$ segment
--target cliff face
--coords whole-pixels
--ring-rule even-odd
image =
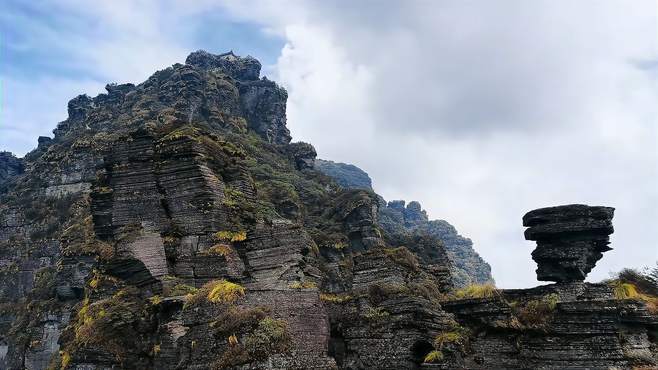
[[[8,152],[0,152],[0,193],[5,189],[7,183],[13,178],[23,173],[24,167],[22,160],[17,158]]]
[[[314,165],[315,169],[331,177],[341,186],[345,188],[373,190],[372,187],[372,181],[367,173],[354,165],[334,162],[328,160],[316,159]]]
[[[107,85],[107,93],[93,98],[82,95],[69,102],[69,118],[57,126],[54,139],[40,138],[39,147],[20,160],[20,167],[0,163],[4,192],[0,192],[0,369],[194,369],[227,368],[257,369],[364,368],[392,369],[481,367],[490,368],[499,361],[521,369],[531,363],[548,366],[567,348],[594,358],[601,339],[617,350],[615,358],[601,364],[631,364],[631,355],[624,348],[651,349],[647,329],[656,322],[643,305],[612,299],[606,289],[580,284],[559,298],[580,306],[557,305],[562,347],[551,346],[553,339],[528,327],[500,328],[494,319],[508,313],[513,302],[456,299],[450,255],[417,204],[400,207],[387,205],[370,190],[344,188],[314,168],[315,150],[307,143],[291,143],[285,124],[286,91],[259,75],[260,65],[254,58],[194,52],[185,62],[158,72],[139,85]],[[544,296],[556,288],[504,293],[521,302],[532,296]],[[512,347],[517,337],[529,338],[528,347]],[[523,348],[541,348],[541,355],[531,355]],[[622,345],[621,333],[629,333],[629,345]],[[459,341],[437,341],[448,334]],[[596,326],[603,317],[608,326]],[[586,333],[584,339],[569,334]],[[576,316],[560,316],[564,310]]]
[[[405,201],[392,201],[387,203],[382,198],[379,209],[379,220],[381,225],[390,232],[397,233],[413,232],[415,230],[419,230],[440,240],[444,247],[451,262],[452,281],[455,286],[462,287],[471,284],[479,284],[494,283],[491,273],[491,268],[479,255],[473,248],[473,244],[471,240],[460,235],[454,227],[445,220],[428,220],[428,216],[419,203],[414,200],[405,206]],[[372,190],[372,181],[366,172],[353,165],[317,159],[315,163],[315,169],[335,179],[338,184],[344,188]]]

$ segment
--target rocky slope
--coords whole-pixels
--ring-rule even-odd
[[[462,287],[471,284],[479,284],[494,283],[491,273],[491,267],[479,255],[473,248],[473,244],[471,240],[459,234],[455,228],[445,220],[429,220],[427,215],[418,201],[409,202],[405,207],[405,201],[400,200],[388,202],[380,199],[379,220],[383,228],[396,233],[413,232],[413,230],[420,230],[441,240],[451,262],[452,279],[455,286]],[[335,179],[340,186],[347,188],[372,190],[372,184],[370,178],[366,172],[353,165],[317,159],[314,168],[323,173]]]
[[[641,302],[613,299],[609,287],[572,282],[522,291],[509,291],[478,299],[455,291],[449,253],[428,225],[418,203],[401,208],[385,204],[370,190],[344,188],[314,168],[315,151],[310,144],[292,142],[285,124],[286,91],[260,75],[260,63],[253,58],[194,52],[182,63],[158,72],[139,85],[107,85],[107,92],[96,97],[78,96],[69,102],[69,118],[56,127],[54,139],[40,138],[38,147],[19,161],[3,159],[3,190],[0,194],[0,369],[318,369],[517,368],[562,366],[561,358],[582,358],[581,367],[651,365],[656,321]],[[516,325],[517,309],[538,299],[553,298],[558,295],[548,327]]]
[[[367,173],[359,168],[351,164],[339,163],[328,160],[316,159],[314,163],[314,168],[319,171],[331,177],[341,186],[345,188],[358,189],[373,190],[371,179]]]

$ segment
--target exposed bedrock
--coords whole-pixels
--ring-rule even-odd
[[[587,275],[594,267],[597,261],[601,259],[604,252],[611,250],[609,246],[609,235],[614,232],[612,221],[615,208],[574,204],[539,209],[528,212],[523,218],[523,225],[529,228],[525,230],[525,239],[537,241],[537,247],[532,254],[532,258],[538,263],[537,276],[538,280],[545,281],[565,282],[584,281]]]

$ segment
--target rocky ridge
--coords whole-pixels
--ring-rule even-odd
[[[655,363],[656,318],[640,301],[617,299],[610,285],[577,282],[551,285],[525,290],[487,290],[487,294],[465,294],[454,290],[455,280],[448,250],[432,231],[419,203],[386,204],[369,189],[347,189],[314,168],[315,151],[309,143],[292,143],[285,122],[286,91],[259,75],[260,65],[254,58],[195,51],[184,63],[159,71],[141,84],[108,85],[106,93],[93,98],[83,95],[69,101],[69,118],[56,127],[53,139],[39,138],[39,146],[21,160],[21,169],[5,177],[6,189],[0,193],[0,369],[273,369],[564,368],[566,363],[578,368],[649,366]]]
[[[399,200],[387,202],[381,197],[379,209],[379,219],[381,226],[393,233],[402,233],[420,230],[440,240],[444,247],[451,262],[452,281],[455,286],[462,287],[471,284],[479,284],[494,283],[490,267],[473,248],[473,244],[471,240],[459,234],[457,230],[451,224],[444,220],[429,220],[427,215],[418,201],[412,201],[407,204],[404,200]],[[366,172],[353,165],[318,159],[315,162],[315,169],[335,179],[340,186],[347,188],[372,190],[372,181]]]

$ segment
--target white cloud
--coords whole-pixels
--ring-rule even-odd
[[[578,202],[616,206],[614,251],[607,254],[589,278],[596,281],[625,266],[642,266],[658,259],[658,234],[654,230],[658,220],[657,90],[654,70],[638,68],[638,63],[656,62],[656,4],[652,1],[607,1],[387,2],[308,2],[294,2],[295,16],[287,11],[294,6],[262,7],[253,17],[268,27],[278,27],[289,41],[279,61],[279,80],[289,89],[289,121],[294,138],[313,142],[322,157],[355,163],[370,172],[377,189],[387,198],[419,199],[433,217],[446,218],[474,240],[479,251],[493,266],[493,273],[501,286],[514,287],[534,285],[534,265],[529,256],[534,244],[523,240],[520,218],[526,211],[543,206]],[[243,17],[249,14],[248,8],[232,3],[233,11]]]
[[[658,258],[658,150],[656,1],[650,0],[624,1],[508,0],[482,2],[460,1],[222,1],[128,1],[102,2],[92,7],[78,0],[52,2],[62,12],[88,20],[90,35],[66,33],[32,24],[47,40],[72,53],[70,63],[97,73],[108,82],[140,82],[156,69],[181,61],[189,51],[190,17],[228,11],[236,21],[257,23],[264,31],[287,39],[272,76],[289,89],[289,125],[295,139],[313,143],[324,158],[354,163],[371,173],[378,191],[388,199],[420,200],[432,217],[446,219],[474,240],[477,249],[491,264],[499,286],[514,287],[536,285],[530,253],[534,245],[522,239],[521,216],[530,209],[549,205],[578,202],[617,206],[612,252],[607,253],[589,278],[597,280],[622,267],[648,265]],[[44,80],[38,88],[9,79],[4,88],[14,97],[5,97],[4,123],[20,129],[16,132],[2,126],[2,148],[20,147],[13,141],[34,137],[61,119],[68,99],[80,92],[96,92],[101,84],[90,81]],[[38,47],[28,43],[20,47]]]

